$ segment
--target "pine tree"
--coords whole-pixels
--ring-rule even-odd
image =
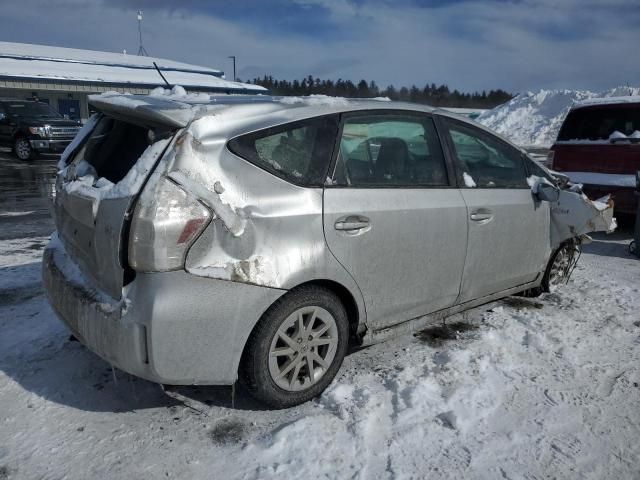
[[[397,89],[392,84],[382,91],[374,81],[367,82],[364,78],[356,84],[350,80],[344,80],[340,78],[336,80],[315,78],[311,75],[299,80],[278,80],[269,75],[265,75],[261,78],[254,78],[251,83],[265,87],[274,95],[307,95],[320,94],[333,96],[366,98],[383,96],[395,100],[400,100],[445,107],[492,108],[513,98],[512,94],[501,89],[478,92],[462,92],[456,89],[452,91],[445,83],[437,87],[435,83],[427,84],[421,89],[414,85]]]

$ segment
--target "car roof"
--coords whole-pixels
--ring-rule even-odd
[[[165,89],[164,94],[136,95],[113,92],[89,96],[89,103],[102,112],[118,117],[133,118],[153,124],[160,124],[180,128],[187,127],[193,120],[209,116],[218,118],[220,124],[226,123],[235,125],[226,129],[228,135],[236,135],[243,131],[247,132],[320,116],[352,112],[362,112],[380,110],[401,110],[434,114],[458,120],[485,131],[522,150],[507,139],[471,119],[452,112],[427,105],[407,102],[392,101],[387,98],[347,98],[318,95],[299,97],[289,97],[262,95],[214,95],[199,93],[176,95]]]
[[[191,110],[199,112],[199,117],[208,113],[212,115],[223,110],[237,109],[246,111],[248,107],[254,106],[256,113],[279,112],[285,111],[296,112],[300,119],[318,115],[360,110],[387,109],[391,108],[427,112],[431,112],[436,109],[429,106],[404,102],[391,102],[388,98],[365,99],[356,98],[352,99],[319,95],[314,95],[303,97],[287,97],[263,95],[214,95],[198,93],[182,95],[164,94],[136,95],[109,92],[99,95],[91,95],[88,102],[102,110],[125,110],[142,109],[158,112],[171,112],[175,117],[177,111]]]
[[[217,115],[224,111],[238,110],[258,116],[267,116],[285,112],[290,119],[303,119],[317,116],[355,111],[378,110],[403,110],[430,113],[436,112],[464,120],[469,120],[464,117],[426,105],[406,102],[391,101],[387,98],[375,98],[371,99],[331,97],[322,95],[314,95],[303,97],[286,97],[262,95],[211,95],[207,94],[167,95],[137,95],[110,92],[100,95],[90,95],[89,102],[94,106],[107,113],[127,112],[135,116],[135,112],[143,116],[154,116],[172,118],[175,126],[185,126],[194,115],[198,116]]]

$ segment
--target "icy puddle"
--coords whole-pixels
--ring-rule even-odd
[[[570,283],[555,293],[536,298],[511,297],[479,308],[421,332],[349,354],[338,377],[321,398],[302,406],[285,411],[266,411],[239,388],[233,400],[231,387],[179,387],[171,397],[154,384],[120,373],[73,341],[55,318],[40,290],[40,239],[11,240],[0,245],[2,251],[17,250],[17,254],[0,256],[0,478],[205,478],[246,479],[353,478],[358,479],[413,478],[450,479],[637,478],[640,474],[640,319],[640,261],[626,254],[627,237],[598,237],[585,251]]]

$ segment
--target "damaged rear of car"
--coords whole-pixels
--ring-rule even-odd
[[[148,115],[108,105],[105,113],[92,117],[61,161],[56,187],[55,206],[56,232],[44,255],[44,279],[51,304],[77,338],[104,359],[128,372],[162,383],[190,384],[197,383],[230,384],[236,380],[237,365],[225,346],[238,343],[236,335],[244,330],[236,318],[253,318],[256,309],[266,309],[284,291],[208,279],[187,273],[184,268],[187,254],[194,241],[214,218],[225,218],[225,210],[216,204],[216,214],[207,204],[167,175],[171,164],[180,161],[180,152],[191,151],[193,138],[181,128],[186,124]],[[245,301],[230,308],[215,300],[241,296]],[[198,322],[219,325],[210,337],[203,333],[211,328],[198,328]],[[208,299],[206,306],[188,299]],[[195,361],[203,354],[210,362]],[[215,313],[209,308],[217,304]]]
[[[300,403],[322,392],[337,373],[349,344],[365,345],[442,320],[449,315],[517,292],[544,289],[566,277],[574,263],[576,249],[590,231],[613,229],[612,203],[591,202],[572,186],[562,184],[515,147],[476,125],[428,107],[384,102],[259,97],[159,96],[140,97],[109,94],[90,99],[99,112],[83,129],[60,161],[55,200],[56,233],[44,253],[43,274],[47,294],[56,313],[83,344],[112,364],[135,375],[164,384],[233,384],[239,377],[256,397],[279,408]]]

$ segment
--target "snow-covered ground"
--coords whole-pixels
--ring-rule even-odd
[[[618,87],[607,91],[597,92],[578,90],[542,90],[535,92],[528,92],[518,95],[511,101],[485,112],[478,117],[477,121],[505,136],[515,143],[524,147],[533,146],[550,147],[556,139],[559,130],[569,110],[574,103],[591,99],[635,95],[640,95],[640,88]]]
[[[640,470],[640,261],[626,253],[629,233],[600,237],[587,248],[569,285],[538,299],[511,297],[451,319],[452,326],[431,328],[416,337],[408,336],[352,353],[328,391],[317,400],[286,411],[265,411],[241,390],[236,392],[234,409],[230,388],[179,388],[178,396],[187,398],[186,405],[162,392],[158,386],[117,371],[70,338],[44,299],[40,278],[40,258],[46,237],[0,239],[0,479],[177,478],[256,479],[345,478],[368,479],[415,478],[446,479],[639,478]]]

